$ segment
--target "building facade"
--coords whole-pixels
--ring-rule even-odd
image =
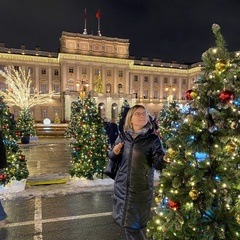
[[[45,118],[49,118],[53,122],[57,113],[62,123],[70,121],[71,103],[77,101],[78,97],[90,91],[96,101],[102,117],[112,118],[117,118],[124,100],[127,100],[131,106],[137,103],[145,105],[149,110],[151,114],[157,115],[165,101],[174,99],[181,103],[186,102],[185,98],[185,94],[187,90],[194,88],[194,81],[198,79],[201,75],[201,63],[192,64],[192,65],[162,62],[160,59],[152,59],[150,62],[146,57],[140,60],[136,60],[129,55],[129,39],[124,39],[65,32],[61,33],[59,53],[48,52],[44,52],[37,48],[34,50],[26,50],[24,45],[19,49],[6,48],[3,43],[0,47],[0,69],[4,69],[5,66],[12,65],[16,70],[20,67],[31,72],[32,86],[43,94],[54,91],[52,99],[46,104],[35,106],[32,110],[36,122],[42,123]],[[6,91],[5,79],[0,78],[0,90]],[[12,106],[11,109],[17,119],[20,110],[16,106]]]

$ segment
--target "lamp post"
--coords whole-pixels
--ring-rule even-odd
[[[83,80],[78,80],[76,84],[77,86],[78,92],[79,90],[79,95],[82,100],[85,98],[87,90],[87,87],[89,87],[89,85],[87,81],[88,80],[85,80],[81,79]]]
[[[165,89],[165,90],[167,93],[167,100],[168,102],[172,102],[173,100],[173,95],[176,90],[176,87],[171,85],[170,86],[166,86]]]

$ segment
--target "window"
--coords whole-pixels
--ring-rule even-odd
[[[44,75],[46,75],[46,68],[42,68],[41,70],[41,74]]]
[[[122,91],[123,86],[120,82],[120,84],[118,84],[118,93],[121,93]]]
[[[144,99],[148,99],[149,98],[148,95],[148,90],[144,90],[144,94],[143,97]]]
[[[186,85],[186,79],[183,79],[182,84],[185,85]]]
[[[1,82],[0,80],[0,89],[1,91],[6,92],[6,86],[5,82]]]
[[[106,93],[110,93],[111,91],[111,85],[112,84],[108,83],[106,85]]]
[[[47,117],[47,110],[46,109],[42,109],[41,112],[41,118],[44,119]]]
[[[174,78],[173,80],[173,84],[177,84],[177,78]]]
[[[99,75],[100,71],[99,69],[95,69],[95,75]]]
[[[148,76],[144,76],[144,82],[148,82]]]
[[[164,83],[168,83],[168,78],[164,78]]]
[[[34,90],[35,90],[33,83],[31,83],[30,88],[30,94],[34,94]]]
[[[53,89],[54,93],[60,93],[60,87],[59,83],[53,83]]]
[[[138,82],[138,76],[136,75],[134,75],[134,81],[137,82]]]
[[[17,66],[14,66],[14,70],[19,71],[19,68],[21,67]]]
[[[123,77],[123,71],[121,69],[119,72],[119,77]]]
[[[59,70],[58,69],[54,69],[54,76],[58,76],[59,74]]]
[[[82,68],[82,74],[86,75],[87,73],[87,68]]]
[[[34,74],[33,67],[28,67],[28,71],[32,76],[33,72]]]
[[[74,81],[73,80],[69,80],[68,83],[68,90],[73,91],[74,91]]]
[[[153,98],[156,99],[158,99],[158,91],[154,90],[153,94]]]
[[[107,70],[107,76],[111,76],[112,74],[111,75],[111,70]]]
[[[74,73],[74,68],[73,67],[69,67],[69,73]]]
[[[158,77],[156,75],[154,78],[154,83],[158,83]]]
[[[42,94],[46,94],[47,92],[47,84],[46,83],[42,83],[41,86],[41,91],[40,89],[41,93]]]
[[[14,117],[19,117],[20,112],[19,109],[15,108],[14,109]]]

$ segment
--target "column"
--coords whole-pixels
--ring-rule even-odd
[[[52,81],[52,69],[50,66],[48,69],[48,74],[49,72],[48,77],[49,81],[49,85],[48,89],[49,87],[48,91],[49,93],[53,91],[52,88],[53,87],[52,84],[53,86]]]
[[[38,92],[40,91],[39,80],[39,66],[36,66],[35,69],[36,75],[35,73],[36,79],[36,86],[35,86]]]

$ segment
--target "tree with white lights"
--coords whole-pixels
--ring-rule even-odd
[[[32,81],[30,72],[29,70],[27,74],[24,69],[20,68],[16,70],[13,66],[8,66],[4,68],[4,71],[0,70],[0,76],[5,77],[5,82],[7,87],[6,92],[0,90],[0,95],[2,95],[9,106],[15,106],[19,107],[21,111],[17,126],[21,132],[22,135],[27,133],[32,137],[35,133],[35,127],[33,117],[30,111],[31,108],[37,105],[43,104],[48,102],[51,97],[53,92],[47,94],[43,94],[32,86]],[[26,128],[28,130],[26,133]]]

